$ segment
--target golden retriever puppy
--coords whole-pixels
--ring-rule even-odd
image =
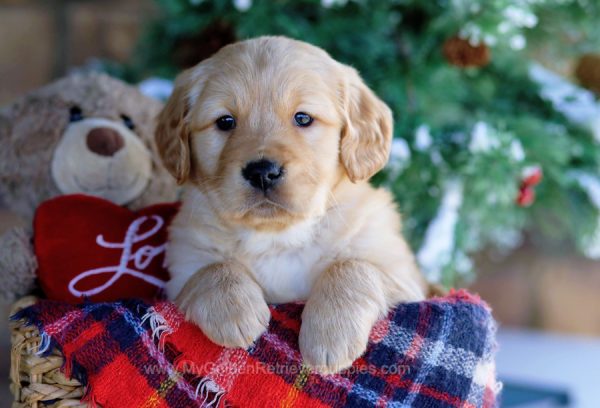
[[[226,46],[211,58],[182,73],[175,82],[175,90],[159,118],[156,139],[165,165],[186,189],[181,211],[172,223],[166,258],[171,277],[166,289],[190,321],[195,322],[213,342],[229,347],[247,347],[266,330],[270,317],[267,303],[306,301],[298,343],[305,363],[326,374],[345,368],[364,352],[372,325],[395,303],[425,299],[426,284],[415,265],[414,257],[400,233],[400,219],[389,192],[371,187],[367,180],[385,165],[390,149],[393,125],[391,111],[363,82],[355,70],[332,59],[325,51],[302,42],[280,37],[261,37]]]

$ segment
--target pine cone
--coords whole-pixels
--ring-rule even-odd
[[[579,59],[576,65],[575,72],[576,77],[582,86],[600,95],[600,54],[584,54]]]
[[[486,44],[482,43],[476,46],[471,45],[468,40],[461,38],[457,36],[453,36],[445,41],[443,47],[443,53],[447,61],[451,64],[462,68],[473,67],[481,67],[487,65],[490,60],[490,50]]]

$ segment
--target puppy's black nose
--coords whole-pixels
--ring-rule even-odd
[[[274,187],[281,178],[283,174],[283,168],[275,162],[265,159],[261,159],[261,160],[249,162],[242,170],[242,175],[250,184],[252,186],[266,193],[270,189]]]
[[[124,141],[120,134],[111,128],[101,127],[99,128],[95,128],[89,131],[86,141],[89,149],[95,153],[104,156],[112,156],[124,146]]]

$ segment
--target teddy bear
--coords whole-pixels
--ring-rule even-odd
[[[162,102],[143,95],[135,88],[105,74],[93,73],[78,73],[65,77],[30,93],[0,111],[0,201],[31,224],[34,213],[39,204],[51,198],[68,194],[80,193],[105,199],[133,210],[157,203],[172,201],[177,198],[178,187],[159,160],[154,141],[155,118],[162,107]],[[30,292],[35,286],[37,263],[32,244],[32,227],[14,227],[0,236],[0,302],[7,303]]]

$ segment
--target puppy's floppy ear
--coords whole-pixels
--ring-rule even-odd
[[[340,157],[347,174],[352,182],[368,179],[385,166],[388,160],[393,133],[393,122],[392,113],[388,106],[382,101],[368,88],[354,69],[346,66],[342,66],[343,71],[342,98],[344,124],[341,136]]]
[[[178,184],[182,184],[189,178],[191,163],[190,134],[188,113],[190,109],[190,92],[193,85],[192,74],[191,69],[179,75],[175,82],[174,90],[160,114],[159,113],[155,137],[158,150],[164,164],[167,169],[177,180]]]

